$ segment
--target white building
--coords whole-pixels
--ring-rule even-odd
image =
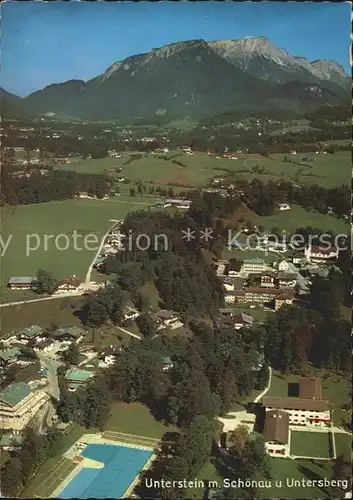
[[[283,260],[279,262],[278,266],[278,270],[281,271],[289,271],[290,267],[290,263],[284,260]]]
[[[287,412],[276,410],[271,410],[266,412],[265,417],[264,433],[263,433],[265,444],[265,448],[268,454],[272,456],[287,458],[290,454],[290,449],[289,440],[290,433],[289,424],[289,416]]]
[[[265,262],[263,259],[257,258],[253,258],[255,259],[245,259],[243,262],[241,270],[245,273],[253,273],[251,274],[262,273],[265,269]]]
[[[280,203],[278,207],[280,211],[286,211],[291,209],[290,205],[286,203]]]
[[[331,247],[327,249],[323,249],[317,246],[312,246],[314,245],[309,244],[307,248],[304,251],[305,256],[309,262],[314,263],[331,263],[337,260],[338,256],[338,248]]]

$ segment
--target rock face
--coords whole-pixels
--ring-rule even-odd
[[[349,102],[350,79],[342,67],[333,61],[321,60],[311,62],[304,58],[288,54],[284,49],[274,46],[266,37],[209,42],[198,40],[180,42],[153,49],[147,53],[134,55],[111,65],[104,73],[87,82],[76,80],[51,85],[15,102],[14,98],[5,92],[1,92],[3,102],[12,101],[5,109],[15,104],[17,111],[21,105],[25,114],[62,113],[71,116],[94,120],[144,118],[152,120],[156,116],[165,116],[167,120],[186,116],[198,118],[236,109],[256,110],[270,108],[275,102],[283,109],[295,109],[305,112],[323,105],[344,105]]]

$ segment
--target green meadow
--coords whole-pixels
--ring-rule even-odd
[[[30,292],[12,291],[6,288],[9,276],[34,276],[38,269],[42,268],[52,272],[56,278],[60,279],[74,274],[78,277],[83,279],[104,235],[115,220],[123,219],[129,212],[145,209],[153,202],[138,198],[124,197],[120,196],[108,200],[78,199],[20,206],[14,207],[4,207],[2,211],[1,234],[4,242],[10,237],[8,248],[1,260],[1,282],[2,286],[1,301],[19,300],[25,297],[29,298]],[[78,235],[75,244],[74,234]]]

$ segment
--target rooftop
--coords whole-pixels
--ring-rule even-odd
[[[29,337],[29,338],[34,337],[38,335],[43,332],[43,328],[37,325],[33,325],[30,327],[28,327],[20,331],[20,335],[23,335]]]
[[[27,284],[36,281],[36,277],[10,277],[8,281],[8,284]]]
[[[5,390],[0,393],[0,401],[5,404],[10,405],[8,406],[14,407],[18,404],[23,400],[28,397],[31,392],[32,392],[30,387],[27,383],[23,382],[18,382],[8,386]]]
[[[1,436],[0,443],[0,447],[8,446],[12,446],[21,445],[23,441],[23,436],[14,434],[5,434]]]
[[[258,258],[255,258],[251,259],[244,259],[243,263],[246,264],[256,264],[261,265],[265,264],[265,261],[262,259]]]
[[[21,354],[21,351],[16,347],[14,347],[9,349],[0,351],[0,359],[4,360],[2,361],[7,361]]]
[[[322,400],[309,399],[290,397],[263,397],[263,405],[270,408],[279,409],[295,410],[295,409],[307,411],[325,411],[329,410],[330,406],[328,401]]]
[[[264,431],[263,433],[265,442],[270,442],[274,441],[283,444],[287,444],[289,439],[289,414],[283,411],[275,410],[266,412],[265,416],[265,420]]]
[[[322,388],[321,379],[317,378],[302,377],[299,382],[299,394],[300,398],[309,399],[322,400]]]
[[[73,337],[77,338],[84,334],[84,330],[81,329],[81,328],[74,326],[68,326],[70,327],[60,328],[56,330],[55,329],[54,335],[57,336],[65,335],[66,334]]]
[[[68,380],[75,382],[76,381],[80,382],[88,380],[92,376],[92,372],[75,368],[72,368],[67,371],[65,375],[65,379]]]

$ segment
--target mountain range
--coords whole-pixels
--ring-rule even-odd
[[[158,117],[167,121],[188,116],[196,119],[231,110],[264,110],[276,108],[304,113],[315,110],[324,105],[350,105],[350,79],[343,67],[333,61],[320,59],[312,62],[305,58],[288,54],[285,50],[273,45],[266,37],[251,37],[243,39],[208,42],[201,40],[184,41],[153,49],[149,52],[132,56],[114,63],[103,73],[88,81],[76,80],[53,84],[35,92],[24,98],[20,98],[1,89],[2,116],[39,115],[51,112],[89,120],[126,120],[141,118],[152,121]]]

